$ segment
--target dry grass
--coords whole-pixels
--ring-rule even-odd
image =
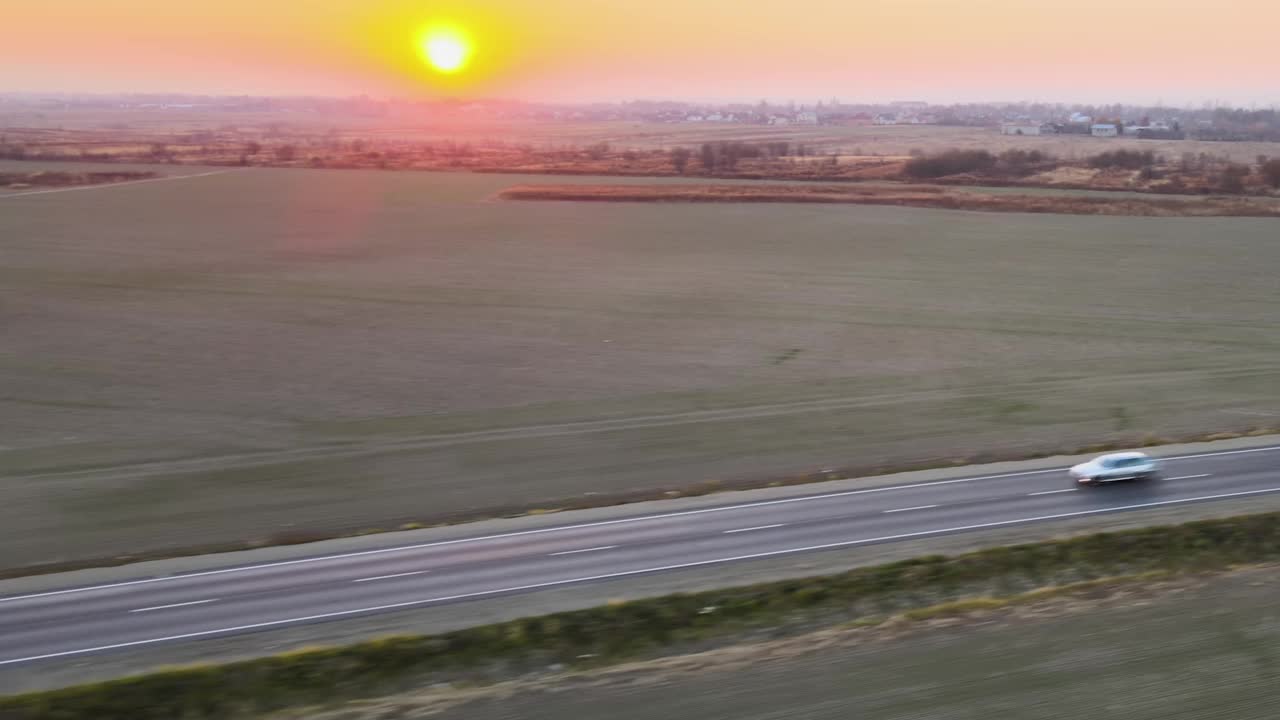
[[[1177,198],[1113,197],[1066,194],[1023,195],[1010,193],[991,194],[978,191],[957,191],[934,186],[810,185],[632,185],[520,185],[503,190],[498,197],[508,200],[639,202],[836,203],[901,206],[1006,212],[1163,217],[1280,217],[1280,201],[1268,199],[1223,198]]]

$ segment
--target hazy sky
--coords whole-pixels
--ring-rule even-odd
[[[1280,104],[1279,2],[1271,0],[1082,0],[631,0],[466,0],[459,2],[376,0],[0,0],[0,91],[177,91],[262,94],[468,95],[556,100],[653,98],[811,101],[836,97],[845,100],[1033,100]],[[466,71],[447,77],[430,72],[417,53],[416,40],[424,26],[447,19],[467,29],[474,42],[474,63]]]

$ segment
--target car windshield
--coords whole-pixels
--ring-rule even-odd
[[[1118,468],[1130,467],[1142,465],[1148,461],[1144,458],[1138,457],[1130,457],[1128,458],[1118,458],[1112,459],[1103,464],[1109,467]]]

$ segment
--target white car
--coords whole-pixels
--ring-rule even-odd
[[[1111,482],[1131,480],[1151,480],[1159,478],[1160,470],[1157,460],[1141,452],[1122,452],[1103,455],[1087,462],[1076,465],[1070,468],[1069,472],[1074,485],[1093,486]]]

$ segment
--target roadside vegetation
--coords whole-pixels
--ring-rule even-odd
[[[652,657],[753,638],[783,636],[841,623],[880,624],[891,618],[918,621],[1035,602],[1066,594],[1094,592],[1125,583],[1146,583],[1185,573],[1204,573],[1280,559],[1280,514],[1263,514],[1083,536],[1068,539],[988,549],[956,556],[931,556],[827,576],[641,600],[478,627],[431,637],[391,637],[344,647],[320,648],[222,665],[176,668],[138,677],[0,699],[1,720],[202,719],[248,717],[285,708],[375,696],[440,683],[487,682],[555,668],[594,667],[640,657]]]
[[[607,717],[614,720],[778,718],[896,720],[906,717],[977,720],[1009,717],[1013,707],[1019,720],[1064,720],[1068,718],[1274,720],[1275,689],[1280,680],[1280,627],[1275,622],[1274,599],[1277,565],[1265,564],[1218,573],[1083,583],[1027,593],[1015,598],[972,601],[954,612],[923,619],[871,619],[775,639],[765,639],[669,657],[635,660],[608,667],[524,677],[494,685],[429,688],[338,705],[331,710],[282,712],[278,720],[395,720],[399,718],[446,717],[452,720],[548,720]]]
[[[143,171],[104,171],[82,172],[39,171],[35,172],[0,172],[0,189],[14,189],[60,187],[101,184],[134,181],[159,177],[158,173]]]

